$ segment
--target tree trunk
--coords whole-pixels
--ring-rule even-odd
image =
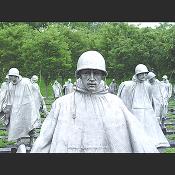
[[[175,72],[175,71],[171,71],[170,78],[169,76],[169,81],[171,81],[172,77],[172,76]]]
[[[61,76],[62,80],[62,87],[64,84],[64,76]]]
[[[48,82],[46,82],[45,91],[46,89],[46,101],[48,98]]]

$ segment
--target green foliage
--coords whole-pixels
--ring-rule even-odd
[[[173,119],[174,117],[175,119],[175,115],[170,113],[168,113],[167,116]]]
[[[0,148],[4,148],[8,146],[9,145],[14,145],[16,143],[12,141],[8,141],[4,139],[0,139]]]
[[[0,127],[4,127],[2,120],[0,120]]]
[[[163,153],[175,153],[175,148],[166,148]]]
[[[16,67],[21,71],[19,72],[23,74],[23,63],[21,55],[22,50],[21,48],[26,38],[32,31],[32,29],[27,25],[23,24],[19,24],[17,25],[6,25],[1,29],[0,30],[0,64],[2,72],[0,79],[2,81],[5,76],[10,68],[12,67]]]
[[[169,106],[174,106],[175,108],[175,101],[172,97],[169,102]]]
[[[7,144],[6,140],[2,139],[0,139],[0,148],[4,148],[8,145]]]
[[[171,125],[168,125],[165,127],[169,130],[175,130],[175,126]]]
[[[46,97],[46,86],[44,81],[42,77],[41,78],[38,83],[39,85],[42,96]],[[48,97],[52,97],[53,99],[53,90],[51,84],[49,84],[48,86],[48,90],[47,94],[48,92]]]
[[[172,140],[175,141],[175,134],[170,134],[172,135],[168,135],[166,136],[168,140]]]
[[[7,136],[7,131],[0,130],[0,136]]]
[[[128,25],[126,22],[0,22],[0,66],[1,70],[0,81],[2,82],[9,69],[12,67],[16,67],[20,70],[20,74],[27,77],[31,77],[33,74],[42,75],[44,81],[46,85],[46,96],[50,95],[48,91],[50,84],[59,77],[62,84],[70,77],[73,79],[76,68],[77,61],[79,57],[84,51],[91,50],[97,50],[105,57],[108,74],[109,79],[115,78],[117,82],[131,79],[134,73],[135,66],[140,63],[145,64],[149,70],[154,69],[159,80],[164,73],[169,77],[172,82],[175,78],[174,66],[175,64],[175,26],[167,23],[161,23],[161,25],[155,29],[149,28],[140,28]]]

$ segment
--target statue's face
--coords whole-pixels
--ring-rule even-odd
[[[13,75],[9,75],[9,81],[13,83],[13,84],[17,84],[17,82],[19,78],[18,76]]]
[[[37,83],[38,79],[32,78],[32,83]]]
[[[137,74],[137,78],[141,81],[145,81],[148,73],[144,73],[146,72]]]
[[[163,78],[163,82],[166,82],[166,80],[167,79]]]
[[[85,70],[81,70],[80,73],[81,79],[84,86],[87,90],[91,92],[95,92],[97,90],[100,83],[103,77],[103,72],[99,70],[87,69],[83,69]]]
[[[5,80],[8,84],[9,82],[9,78],[6,78]]]
[[[148,81],[152,84],[155,82],[156,78],[154,77],[152,78]]]

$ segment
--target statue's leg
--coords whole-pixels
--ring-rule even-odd
[[[29,146],[32,147],[35,140],[36,130],[35,128],[33,129],[29,132],[30,140]]]

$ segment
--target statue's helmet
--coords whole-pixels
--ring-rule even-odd
[[[147,68],[144,64],[138,64],[135,68],[135,73],[136,75],[142,73],[148,73],[149,72]]]
[[[9,71],[8,75],[11,75],[19,77],[19,70],[16,68],[11,68]]]
[[[34,75],[32,76],[32,80],[37,81],[38,81],[38,76]]]
[[[5,79],[9,79],[9,77],[10,76],[6,75]]]
[[[163,75],[163,77],[162,78],[167,80],[168,79],[167,75]]]
[[[147,76],[148,81],[149,80],[157,76],[152,72],[149,72]]]
[[[77,69],[75,73],[76,77],[79,77],[79,71],[80,71],[84,69],[95,69],[100,70],[105,73],[103,74],[106,75],[107,75],[106,67],[104,58],[99,52],[95,51],[87,51],[85,52],[79,57],[77,65]]]

